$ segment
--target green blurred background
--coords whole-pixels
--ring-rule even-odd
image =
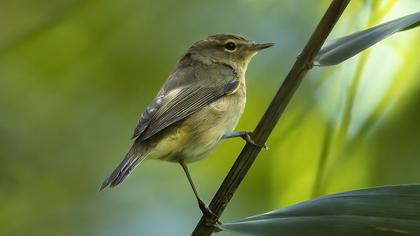
[[[210,34],[225,32],[241,34],[258,42],[276,42],[276,47],[258,54],[248,68],[248,104],[237,130],[252,130],[258,121],[285,75],[328,5],[330,1],[278,1],[272,0],[196,1],[108,0],[96,1],[74,0],[0,0],[0,235],[61,235],[100,236],[110,235],[189,235],[200,217],[200,212],[182,170],[178,165],[155,161],[144,162],[119,188],[97,193],[98,186],[119,162],[131,144],[130,136],[141,113],[154,96],[179,58],[191,43]],[[376,46],[367,53],[334,67],[313,69],[300,88],[268,141],[269,150],[262,152],[225,211],[221,221],[226,222],[278,208],[323,194],[371,186],[420,182],[420,80],[419,52],[420,32],[416,29],[398,34]],[[331,36],[337,37],[420,10],[420,2],[416,0],[400,0],[367,1],[353,0]],[[224,141],[207,159],[189,166],[202,198],[209,202],[243,146],[243,140]],[[224,231],[218,235],[233,235]]]

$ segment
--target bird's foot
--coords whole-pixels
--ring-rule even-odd
[[[241,134],[241,138],[245,140],[246,142],[251,144],[260,148],[265,148],[263,149],[268,150],[268,148],[266,144],[260,145],[262,144],[258,144],[252,139],[251,134],[252,136],[252,132],[244,132],[242,136]]]

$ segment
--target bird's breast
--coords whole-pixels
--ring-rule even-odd
[[[185,146],[183,152],[187,162],[195,161],[201,159],[219,143],[221,137],[225,134],[232,132],[235,128],[244,110],[246,99],[245,85],[240,85],[237,92],[223,97],[203,108],[184,121],[182,133],[184,133],[184,137],[188,137],[188,145]]]

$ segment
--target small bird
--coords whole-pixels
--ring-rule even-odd
[[[246,92],[245,73],[250,60],[259,51],[274,46],[273,43],[258,44],[239,35],[225,34],[216,34],[195,42],[187,51],[178,62],[176,67],[153,100],[143,113],[140,118],[132,136],[134,143],[122,161],[100,187],[100,191],[109,186],[113,187],[119,184],[145,159],[154,159],[180,163],[187,177],[203,214],[213,214],[204,202],[200,199],[188,170],[187,164],[204,158],[221,140],[236,137],[240,137],[252,144],[263,147],[252,140],[250,132],[232,132],[236,126],[243,112],[246,101]]]

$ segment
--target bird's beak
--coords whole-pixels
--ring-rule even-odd
[[[257,52],[258,51],[272,47],[276,44],[272,43],[264,43],[262,44],[254,43],[250,45],[250,49],[253,51]]]

